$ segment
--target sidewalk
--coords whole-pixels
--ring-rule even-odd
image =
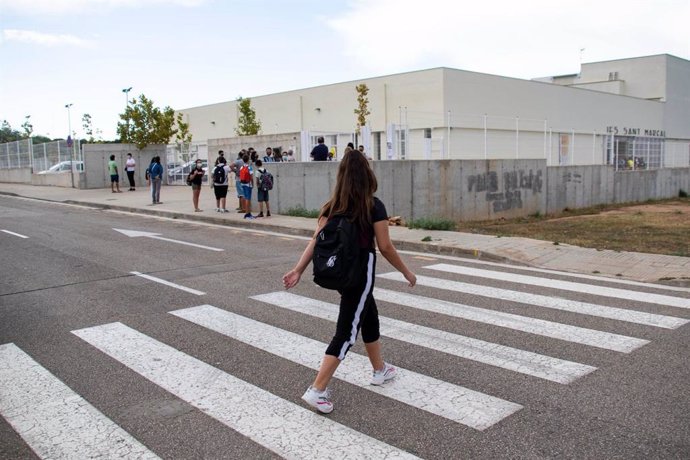
[[[390,226],[391,237],[397,248],[406,250],[468,257],[503,262],[508,262],[540,268],[648,282],[655,282],[663,278],[689,278],[672,284],[690,285],[690,258],[662,255],[592,249],[562,244],[556,246],[552,242],[513,237],[500,237],[445,231],[434,231]],[[20,184],[0,183],[0,193],[51,201],[75,203],[109,209],[114,209],[154,215],[260,229],[290,234],[310,236],[313,232],[316,224],[314,219],[275,215],[269,218],[246,221],[241,214],[233,212],[237,204],[233,189],[228,192],[228,208],[232,212],[224,214],[214,212],[215,202],[212,191],[206,185],[201,191],[200,206],[205,212],[194,212],[191,197],[191,188],[184,186],[164,186],[161,192],[162,205],[152,206],[148,189],[143,187],[134,192],[111,193],[109,189],[84,190],[55,187],[45,187]],[[427,236],[431,237],[431,242],[421,242]]]

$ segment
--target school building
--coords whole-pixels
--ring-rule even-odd
[[[237,100],[179,110],[189,123],[193,137],[192,156],[214,157],[218,148],[233,152],[251,146],[261,152],[268,146],[285,150],[292,147],[298,159],[308,161],[310,151],[318,136],[325,136],[326,144],[340,155],[348,142],[364,145],[368,154],[376,160],[399,159],[545,159],[548,166],[607,164],[623,169],[632,161],[634,169],[689,166],[690,162],[690,61],[666,54],[581,64],[580,73],[524,80],[442,67],[251,97],[251,105],[262,125],[261,135],[242,138],[236,136],[238,113]],[[364,128],[356,135],[357,84],[367,84],[370,115]]]

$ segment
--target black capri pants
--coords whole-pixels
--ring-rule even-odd
[[[339,360],[343,360],[349,350],[355,344],[358,333],[361,329],[363,342],[368,343],[374,342],[380,338],[378,311],[373,295],[376,258],[375,253],[367,251],[366,260],[366,269],[361,283],[355,288],[340,292],[341,296],[339,312],[335,334],[326,351],[326,355],[336,356]]]

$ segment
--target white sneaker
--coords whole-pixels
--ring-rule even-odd
[[[394,378],[397,374],[396,368],[385,362],[383,369],[373,372],[372,377],[370,384],[375,385],[382,385],[386,382]]]
[[[302,399],[319,412],[327,414],[333,411],[333,404],[330,399],[330,392],[328,388],[322,391],[317,390],[310,386],[307,390],[302,397]]]

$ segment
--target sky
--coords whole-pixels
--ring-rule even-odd
[[[0,0],[0,118],[19,130],[28,115],[35,134],[66,138],[71,126],[77,137],[83,137],[82,116],[88,113],[104,139],[116,139],[116,124],[129,98],[144,94],[158,106],[182,109],[291,90],[436,67],[447,67],[524,79],[578,73],[581,63],[668,53],[690,61],[690,0],[581,0],[577,2],[493,0],[474,2],[437,0]],[[121,90],[132,87],[127,95]]]

